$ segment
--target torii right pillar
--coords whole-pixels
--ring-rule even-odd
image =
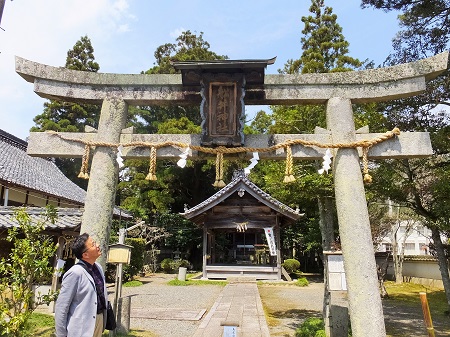
[[[370,337],[386,337],[382,305],[378,287],[378,280],[376,270],[376,264],[370,228],[370,224],[363,182],[361,173],[359,155],[357,149],[347,148],[345,149],[338,149],[333,161],[333,170],[336,204],[339,226],[339,231],[344,261],[344,266],[348,288],[349,306],[349,310],[352,326],[352,332],[354,336],[365,336],[367,331],[371,332]],[[352,107],[350,99],[336,98],[328,99],[327,106],[327,125],[330,130],[333,143],[346,143],[356,141],[355,130]],[[353,261],[346,264],[345,261]]]

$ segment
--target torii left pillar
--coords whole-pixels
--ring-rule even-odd
[[[96,240],[100,244],[103,254],[97,261],[105,268],[108,243],[107,241],[109,237],[113,212],[115,204],[115,198],[118,175],[118,167],[116,163],[116,154],[115,149],[108,147],[96,147],[94,151],[90,172],[90,180],[88,186],[85,203],[85,209],[83,215],[80,233],[86,232]],[[123,100],[115,98],[105,98],[102,104],[100,120],[96,140],[97,142],[114,143],[119,143],[122,130],[125,127],[127,114],[127,104]]]

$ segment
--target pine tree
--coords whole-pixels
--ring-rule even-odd
[[[301,44],[303,52],[299,60],[289,60],[283,69],[283,73],[293,74],[296,73],[320,73],[348,71],[362,66],[362,62],[347,55],[349,45],[342,33],[342,28],[337,22],[337,15],[332,13],[332,7],[325,7],[324,0],[313,0],[309,10],[313,14],[300,19],[304,24],[304,28],[302,32]]]
[[[73,103],[54,100],[44,103],[44,110],[42,114],[36,116],[33,120],[36,125],[31,128],[32,132],[46,131],[51,130],[59,132],[83,132],[86,125],[97,128],[99,120],[101,107],[94,105]],[[78,40],[72,49],[68,51],[65,66],[67,69],[93,72],[98,72],[100,66],[95,62],[94,51],[90,39],[85,36]],[[87,181],[79,178],[78,175],[81,164],[81,160],[55,158],[55,163],[67,177],[83,188],[87,188]]]
[[[323,0],[313,0],[309,9],[312,15],[301,17],[304,27],[302,31],[301,46],[303,51],[301,56],[298,60],[289,59],[281,72],[286,74],[307,73],[323,73],[349,71],[363,66],[363,63],[357,59],[348,56],[348,49],[349,45],[342,33],[342,28],[337,22],[337,15],[333,13],[331,7],[325,7]],[[274,124],[270,129],[270,133],[313,133],[316,126],[325,127],[325,110],[323,105],[310,105],[308,106],[276,106],[272,107]]]

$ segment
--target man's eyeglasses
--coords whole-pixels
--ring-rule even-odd
[[[84,250],[82,253],[86,252],[87,251],[93,247],[97,247],[97,243],[93,240],[92,241],[92,245]]]

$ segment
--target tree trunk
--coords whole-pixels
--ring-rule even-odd
[[[443,283],[447,301],[448,307],[450,311],[450,279],[448,267],[448,262],[442,242],[440,236],[440,232],[434,225],[431,229],[432,233],[433,244],[437,254],[439,268],[440,270]]]
[[[334,235],[333,216],[334,210],[333,203],[333,199],[328,197],[319,197],[318,202],[320,217],[319,221],[322,239],[322,245],[323,251],[331,251],[334,244]],[[326,309],[330,304],[331,299],[331,295],[328,288],[328,271],[327,262],[322,253],[321,256],[324,267],[324,289],[323,312],[323,317],[326,321]]]
[[[319,197],[318,202],[320,217],[320,227],[322,238],[322,246],[324,251],[331,250],[335,240],[334,237],[334,229],[333,218],[334,210],[333,199],[329,197]]]
[[[398,285],[402,283],[402,273],[400,265],[400,260],[398,243],[397,232],[399,229],[399,227],[397,227],[394,232],[393,236],[392,237],[392,249],[394,268],[394,273],[395,281]]]
[[[396,281],[396,284],[402,284],[403,282],[403,276],[402,271],[403,267],[404,255],[404,251],[402,250],[397,258],[396,265],[397,263],[396,269],[396,273],[395,277]]]

